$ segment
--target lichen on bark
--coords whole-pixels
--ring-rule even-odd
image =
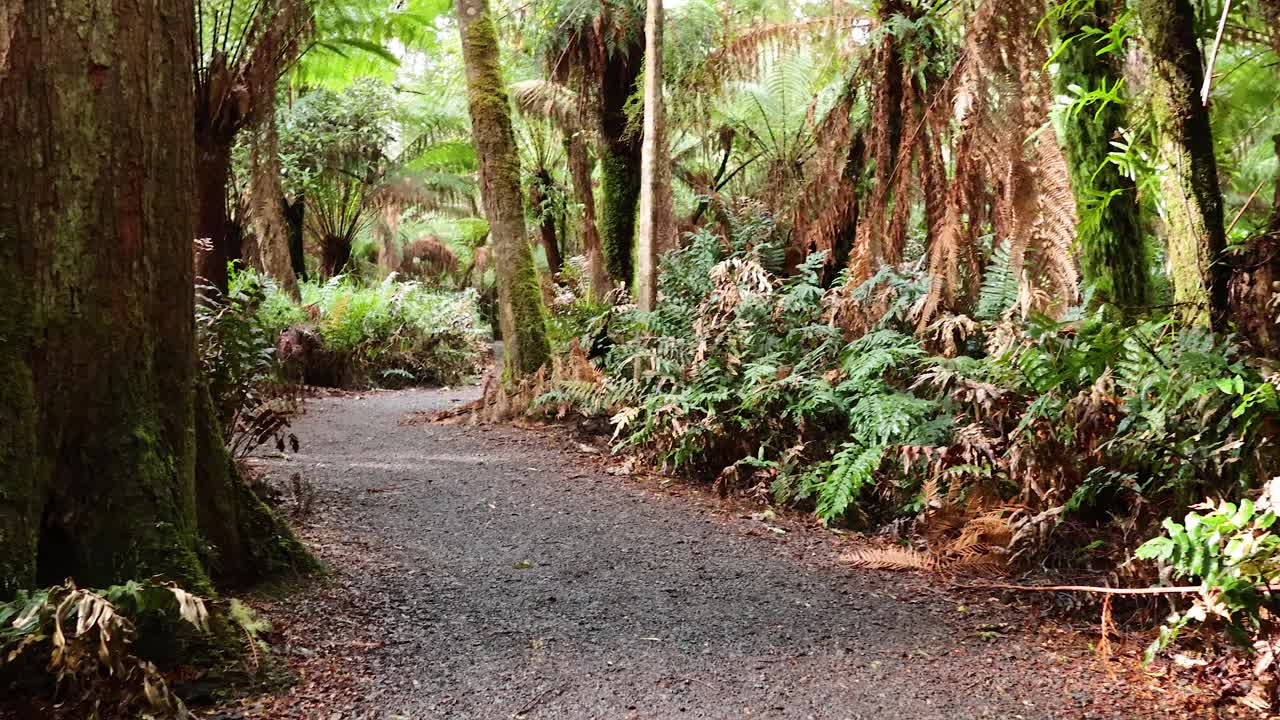
[[[1203,79],[1201,54],[1196,40],[1193,11],[1189,0],[1140,0],[1138,7],[1151,64],[1150,83],[1150,102],[1159,138],[1162,160],[1167,164],[1163,193],[1170,272],[1180,316],[1189,324],[1208,324],[1218,330],[1227,329],[1229,267],[1222,255],[1225,248],[1223,207],[1208,111],[1198,95]]]
[[[525,225],[524,203],[519,178],[519,162],[511,120],[510,102],[500,68],[497,37],[486,0],[457,0],[456,5],[467,75],[469,108],[472,124],[472,135],[478,158],[481,193],[494,247],[499,300],[499,323],[504,345],[504,384],[512,386],[545,365],[550,357],[538,275],[534,267]]]

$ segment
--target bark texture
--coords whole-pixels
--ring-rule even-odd
[[[91,585],[162,574],[200,592],[209,586],[199,559],[194,498],[192,224],[193,137],[191,121],[190,40],[193,9],[190,0],[161,0],[145,3],[68,0],[58,3],[26,2],[13,19],[12,45],[0,83],[0,213],[0,324],[4,337],[0,354],[0,412],[5,438],[0,440],[0,594],[69,576]]]
[[[657,301],[657,265],[660,252],[675,245],[675,232],[672,202],[671,176],[663,97],[663,0],[647,0],[646,25],[646,62],[644,92],[644,132],[642,145],[639,233],[637,245],[635,293],[638,306],[643,311],[654,311]]]
[[[499,63],[498,43],[487,0],[455,0],[467,77],[469,109],[479,168],[480,188],[494,249],[499,300],[499,324],[504,346],[504,382],[510,385],[535,372],[548,362],[550,355],[540,288],[525,230],[523,199],[519,179],[519,161],[511,120],[510,103]]]
[[[638,43],[626,43],[608,53],[600,74],[601,86],[599,125],[602,207],[599,227],[609,272],[615,281],[631,284],[633,280],[636,221],[641,181],[641,139],[639,133],[628,131],[627,101],[636,90],[642,66],[644,47]]]
[[[1186,323],[1207,324],[1218,330],[1226,330],[1230,269],[1222,256],[1225,245],[1223,208],[1208,112],[1198,95],[1203,81],[1203,63],[1195,34],[1194,13],[1189,0],[1140,0],[1138,7],[1151,62],[1151,105],[1160,139],[1162,158],[1169,166],[1164,194],[1168,251],[1175,300]]]
[[[307,557],[278,524],[264,530],[263,516],[237,515],[232,524],[204,523],[199,501],[232,496],[236,512],[264,507],[245,504],[247,490],[230,469],[220,485],[199,483],[212,447],[226,454],[208,408],[196,408],[192,244],[195,217],[190,202],[195,190],[190,43],[194,13],[191,0],[66,0],[19,3],[10,27],[12,47],[0,69],[0,243],[0,537],[0,598],[21,588],[73,579],[93,587],[160,574],[199,594],[212,591],[206,563],[250,569],[255,546],[267,542],[289,564]],[[236,533],[237,547],[210,546],[206,539]]]
[[[580,227],[583,249],[587,257],[591,297],[602,302],[612,287],[596,222],[595,203],[592,181],[592,165],[584,134],[576,131],[566,132],[565,147],[576,200],[582,211]]]
[[[1104,107],[1094,103],[1064,118],[1064,137],[1072,187],[1081,223],[1078,228],[1081,266],[1086,282],[1094,287],[1096,300],[1130,308],[1146,305],[1148,298],[1147,270],[1148,266],[1140,219],[1136,187],[1107,156],[1125,118],[1124,105],[1112,102]],[[1111,54],[1098,55],[1098,43],[1080,35],[1086,27],[1108,30],[1116,9],[1110,0],[1096,0],[1078,16],[1065,16],[1058,23],[1059,38],[1068,43],[1058,56],[1059,72],[1056,79],[1059,94],[1067,94],[1071,85],[1079,86],[1085,93],[1117,87],[1122,78],[1119,60]]]

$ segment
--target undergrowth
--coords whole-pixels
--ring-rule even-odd
[[[346,275],[322,283],[302,283],[300,305],[267,280],[245,274],[265,289],[265,297],[257,307],[256,323],[277,349],[290,379],[344,387],[398,387],[408,385],[457,385],[475,377],[483,365],[489,337],[479,317],[477,296],[473,289],[455,293],[435,291],[416,281],[399,281],[393,276],[369,287]]]
[[[600,380],[560,380],[534,404],[545,413],[577,412],[611,419],[616,450],[641,453],[670,471],[716,483],[722,490],[754,493],[813,511],[822,523],[907,529],[900,537],[921,547],[919,564],[956,571],[998,572],[1036,562],[1059,566],[1104,560],[1114,566],[1164,517],[1208,496],[1239,497],[1258,485],[1272,456],[1271,431],[1280,410],[1272,380],[1251,364],[1232,338],[1180,327],[1163,315],[1131,323],[1074,308],[1057,321],[1033,314],[1023,318],[1006,281],[1008,254],[995,251],[976,317],[944,315],[917,332],[915,311],[927,291],[927,279],[912,271],[885,268],[859,287],[821,283],[825,258],[818,253],[784,274],[775,230],[765,217],[739,213],[727,239],[702,230],[664,258],[659,281],[661,301],[653,314],[625,308],[577,322],[580,346],[600,347],[600,327],[607,327],[609,350],[597,359]],[[1116,540],[1109,556],[1100,558],[1094,539]]]

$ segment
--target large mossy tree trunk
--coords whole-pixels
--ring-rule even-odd
[[[602,202],[599,229],[609,273],[617,282],[633,284],[636,224],[641,183],[641,133],[628,132],[627,102],[636,91],[643,63],[643,44],[633,42],[611,50],[600,74],[599,125],[600,138],[599,151]]]
[[[1148,266],[1135,183],[1106,159],[1125,119],[1124,104],[1112,102],[1102,106],[1094,103],[1066,116],[1063,121],[1067,160],[1080,223],[1078,230],[1081,265],[1085,280],[1096,290],[1095,299],[1130,311],[1148,302]],[[1110,53],[1099,54],[1099,44],[1083,34],[1086,28],[1109,29],[1118,8],[1112,0],[1093,0],[1089,5],[1058,20],[1059,39],[1066,44],[1058,55],[1057,92],[1066,96],[1074,85],[1086,93],[1115,90],[1123,80],[1119,58]]]
[[[156,0],[144,3],[65,0],[59,3],[27,2],[9,15],[9,52],[0,61],[0,233],[0,535],[0,598],[20,588],[70,578],[93,587],[160,574],[198,593],[212,590],[205,559],[218,554],[221,566],[249,567],[221,546],[208,553],[206,538],[232,532],[246,545],[268,543],[287,564],[306,557],[269,512],[252,519],[270,526],[269,534],[248,535],[254,505],[232,519],[236,527],[201,525],[199,498],[235,495],[244,487],[234,476],[217,485],[201,485],[199,444],[222,445],[196,404],[192,259],[194,171],[190,42],[194,12],[191,0]]]
[[[1168,252],[1175,299],[1185,323],[1210,325],[1217,330],[1227,329],[1229,267],[1222,256],[1225,246],[1223,207],[1208,111],[1198,95],[1203,81],[1203,64],[1195,32],[1195,15],[1189,0],[1139,0],[1138,7],[1151,64],[1150,83],[1151,104],[1160,140],[1162,158],[1169,166],[1164,194]]]
[[[495,255],[499,308],[499,324],[504,346],[504,383],[510,387],[547,364],[550,354],[539,282],[525,230],[523,198],[520,185],[518,152],[512,127],[510,102],[501,72],[497,34],[486,0],[455,0],[467,77],[469,110],[479,169],[480,188]]]

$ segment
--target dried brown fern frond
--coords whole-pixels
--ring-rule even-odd
[[[934,571],[938,566],[934,557],[927,553],[913,549],[899,546],[885,546],[858,549],[843,556],[844,561],[855,567],[882,570],[911,570]]]
[[[549,119],[566,133],[590,132],[591,126],[585,117],[583,99],[569,87],[555,81],[542,79],[534,79],[515,83],[511,87],[512,97],[517,108],[522,114]]]
[[[873,20],[861,14],[837,14],[824,17],[801,20],[793,22],[758,25],[732,38],[708,55],[692,84],[696,88],[711,90],[722,87],[725,82],[749,78],[755,74],[762,63],[787,51],[801,47],[821,33],[842,33],[848,38],[853,36],[855,30],[866,32],[873,28]]]

